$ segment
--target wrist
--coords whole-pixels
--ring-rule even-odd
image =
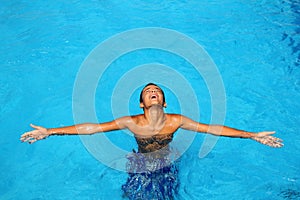
[[[50,128],[51,129],[47,129],[47,132],[48,136],[53,135],[55,134],[54,130]]]
[[[252,132],[245,132],[248,137],[248,138],[252,139],[257,136],[257,134]]]

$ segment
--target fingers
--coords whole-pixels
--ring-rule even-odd
[[[268,136],[276,133],[274,132],[276,131],[266,131],[258,133],[258,136],[261,137]]]
[[[22,137],[19,139],[23,142],[28,142],[30,144],[35,143],[33,142],[37,141],[37,139],[31,136],[25,136],[23,137]]]
[[[268,137],[272,138],[273,141],[279,142],[283,142],[283,140],[279,138],[271,136]]]
[[[23,136],[19,139],[23,142],[29,142],[27,143],[31,144],[39,140],[45,139],[45,137],[43,136],[26,135],[27,136]]]
[[[26,142],[30,143],[28,144],[31,144],[37,141],[37,139],[33,138],[32,138]]]
[[[30,138],[34,138],[32,136],[32,132],[27,132],[23,134],[22,133],[20,140],[23,142],[27,142]]]
[[[28,133],[27,132],[21,135],[21,139],[27,136]]]
[[[275,131],[268,131],[264,133],[268,134],[267,135],[275,134]]]
[[[27,142],[27,140],[33,136],[34,129],[33,131],[25,132],[25,133],[21,135],[20,140],[23,142]],[[39,127],[32,124],[30,124],[31,127],[36,129]]]
[[[284,146],[284,144],[279,142],[270,142],[272,143],[267,143],[266,145],[276,148],[280,148],[280,147]]]
[[[33,143],[34,142],[38,139],[37,137],[39,136],[36,134],[40,132],[37,130],[32,130],[34,131],[25,132],[25,133],[21,135],[20,140],[23,142]]]
[[[266,145],[273,147],[278,148],[283,146],[282,140],[277,140],[277,138],[274,138],[266,141]]]
[[[279,138],[278,138],[271,136],[265,136],[263,137],[255,137],[254,140],[256,140],[258,142],[262,143],[262,144],[277,148],[284,146],[283,142],[282,144],[283,141]]]
[[[284,141],[278,138],[275,138],[277,139],[273,141],[274,147],[283,147],[284,146],[283,142]]]
[[[23,141],[27,138],[30,137],[31,132],[27,132],[23,134],[22,133],[20,140]]]
[[[41,129],[42,127],[31,124],[30,125],[31,127],[37,129]]]
[[[29,144],[31,144],[37,141],[37,139],[33,139],[29,141]]]
[[[31,127],[35,129],[37,129],[32,131],[26,132],[25,133],[21,135],[20,140],[23,142],[29,142],[27,143],[31,144],[37,141],[38,140],[45,138],[40,136],[40,132],[42,128],[42,127],[31,124],[30,125]]]

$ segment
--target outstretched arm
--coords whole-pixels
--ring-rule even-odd
[[[181,120],[181,128],[198,132],[208,133],[213,135],[220,136],[232,137],[245,138],[249,138],[266,145],[273,147],[282,147],[283,145],[282,140],[271,135],[275,133],[274,131],[270,132],[257,132],[259,133],[248,132],[228,127],[220,125],[209,125],[196,122],[182,115]]]
[[[30,131],[23,134],[20,139],[23,142],[33,143],[39,140],[47,138],[48,136],[55,135],[74,135],[78,134],[83,135],[88,135],[101,132],[105,132],[127,128],[127,121],[130,119],[127,117],[123,117],[116,120],[110,122],[98,124],[94,123],[90,123],[78,124],[76,125],[57,128],[51,128],[47,129],[43,127],[34,125],[33,124],[29,125],[36,130],[34,130]]]

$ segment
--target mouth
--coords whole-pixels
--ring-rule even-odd
[[[158,96],[154,94],[150,96],[150,99],[153,100],[157,100],[158,98]]]

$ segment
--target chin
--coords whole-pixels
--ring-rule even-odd
[[[152,103],[151,106],[158,106],[163,107],[161,104],[157,103]]]

